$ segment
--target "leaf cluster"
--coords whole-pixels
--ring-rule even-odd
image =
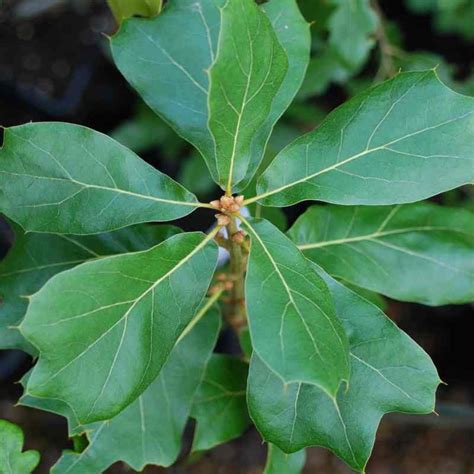
[[[16,244],[0,266],[1,288],[5,301],[0,310],[0,345],[5,348],[21,348],[39,359],[24,381],[23,404],[61,414],[68,419],[70,435],[88,438],[83,451],[65,452],[51,472],[99,473],[120,459],[138,471],[148,464],[168,466],[178,459],[183,431],[190,416],[197,421],[192,450],[197,453],[239,436],[253,422],[270,448],[265,473],[298,472],[304,463],[304,447],[318,445],[330,449],[356,471],[364,472],[381,418],[386,412],[431,413],[440,379],[428,355],[384,314],[372,292],[396,299],[432,305],[469,302],[474,298],[474,221],[471,213],[419,201],[474,181],[474,99],[457,94],[444,85],[433,70],[402,73],[358,95],[328,115],[318,128],[292,141],[273,160],[265,155],[272,130],[301,87],[310,59],[310,31],[294,0],[271,0],[260,6],[252,0],[173,0],[154,18],[128,18],[110,41],[115,64],[149,107],[197,150],[223,194],[209,203],[201,202],[189,189],[151,166],[114,139],[88,128],[66,123],[32,123],[6,129],[0,156],[0,209],[14,224]],[[345,63],[362,63],[370,46],[366,37],[378,22],[370,13],[352,24],[364,40],[349,42],[346,30],[348,2],[333,1],[331,46]],[[217,224],[209,233],[183,231],[162,223],[182,218],[200,207],[217,214]],[[221,318],[242,340],[243,357],[212,353],[221,327]],[[316,200],[286,234],[286,222],[277,208]],[[217,274],[218,255],[225,250],[230,253],[230,266]]]

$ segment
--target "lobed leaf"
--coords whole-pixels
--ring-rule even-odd
[[[0,420],[0,472],[3,474],[30,474],[37,466],[40,460],[40,456],[38,452],[33,450],[22,452],[24,441],[23,431],[16,425],[5,420]]]
[[[275,227],[265,220],[243,220],[250,233],[252,242],[249,258],[245,289],[247,310],[253,350],[285,383],[302,382],[316,385],[331,397],[335,395],[342,380],[348,380],[349,370],[347,340],[333,307],[331,296],[324,281],[313,271],[309,263],[291,241]]]
[[[306,459],[306,455],[305,450],[290,454],[285,453],[276,446],[272,444],[268,444],[267,460],[263,474],[299,474],[303,469]]]
[[[340,390],[336,399],[331,399],[320,387],[299,382],[288,384],[273,371],[254,351],[251,362],[248,387],[248,401],[251,417],[264,438],[289,454],[311,445],[323,446],[331,450],[355,470],[363,472],[374,444],[376,431],[381,418],[385,413],[396,411],[411,413],[431,413],[434,408],[435,391],[440,381],[435,368],[428,355],[375,306],[318,270],[328,284],[335,301],[337,313],[344,326],[350,344],[351,378],[347,390]]]
[[[217,247],[212,241],[213,233],[206,237],[197,232],[177,235],[146,251],[104,258],[84,264],[55,276],[31,299],[27,313],[20,327],[21,332],[40,352],[39,360],[28,381],[27,392],[31,396],[60,399],[70,406],[80,424],[112,418],[138,397],[157,376],[182,332],[190,322],[207,290],[216,265]]]
[[[0,263],[0,349],[20,349],[33,355],[36,353],[35,349],[21,334],[18,327],[26,312],[28,304],[27,296],[37,292],[54,275],[86,261],[110,255],[147,249],[180,232],[178,228],[168,225],[157,226],[143,225],[134,226],[108,233],[89,236],[77,236],[36,233],[25,234],[18,225],[13,225],[16,237],[12,248],[7,255]]]
[[[213,307],[174,348],[158,377],[137,400],[112,419],[75,428],[86,433],[89,443],[81,454],[66,451],[52,469],[51,473],[92,474],[104,472],[109,466],[118,461],[123,461],[135,470],[142,471],[146,465],[170,466],[176,460],[181,449],[182,436],[196,392],[204,375],[205,368],[216,342],[220,327],[219,312]],[[74,427],[75,421],[73,415],[57,401],[23,397],[21,401],[24,405],[55,412],[69,417],[70,427]]]
[[[249,427],[250,423],[246,403],[246,389],[248,369],[248,364],[228,355],[214,354],[207,365],[206,371],[193,403],[191,415],[197,421],[192,448],[193,452],[207,450],[238,437]]]
[[[5,130],[4,146],[0,151],[0,210],[28,231],[45,232],[61,234],[91,234],[105,232],[138,223],[153,221],[170,221],[189,214],[197,205],[196,197],[170,178],[150,166],[129,150],[105,135],[82,126],[63,123],[30,123]]]
[[[326,206],[313,206],[300,217],[289,232],[290,236],[309,259],[320,265],[331,275],[354,284],[383,294],[395,299],[433,305],[456,303],[466,303],[474,299],[474,215],[467,210],[441,207],[426,202],[405,205],[364,207]]]
[[[433,71],[403,73],[357,96],[331,113],[319,128],[292,143],[279,154],[259,180],[257,188],[258,196],[246,202],[250,203],[257,200],[264,205],[285,206],[309,199],[341,204],[360,204],[373,205],[405,203],[420,200],[473,181],[474,171],[472,150],[474,139],[474,98],[459,95],[442,84]]]

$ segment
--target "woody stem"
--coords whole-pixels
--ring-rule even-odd
[[[231,294],[231,311],[229,315],[228,321],[234,330],[238,330],[247,324],[246,320],[245,307],[244,274],[245,273],[246,259],[241,244],[233,241],[231,236],[239,231],[235,217],[231,217],[231,221],[227,227],[229,233],[230,253],[230,271],[234,283]]]

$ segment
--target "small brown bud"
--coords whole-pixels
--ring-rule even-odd
[[[234,203],[228,207],[229,212],[234,213],[236,213],[240,211],[240,206],[238,204]]]
[[[221,206],[221,204],[220,200],[214,200],[210,202],[210,205],[214,208],[218,210],[220,210]]]
[[[244,200],[244,196],[243,195],[239,195],[234,198],[235,203],[239,206],[242,206]]]
[[[225,226],[229,225],[231,221],[230,217],[224,214],[216,214],[215,216],[217,220],[217,224],[220,226]]]
[[[222,196],[220,199],[221,208],[224,209],[228,209],[230,205],[232,205],[234,201],[233,197],[229,196]]]
[[[231,240],[239,245],[243,243],[245,239],[245,235],[243,231],[238,231],[231,236]]]
[[[217,280],[223,282],[221,281],[226,281],[227,277],[228,276],[224,273],[221,273],[217,275]]]
[[[234,287],[234,283],[231,281],[226,281],[224,284],[224,289],[228,291],[233,289],[232,288]]]
[[[218,285],[214,285],[210,287],[208,291],[208,295],[212,295],[211,296],[215,294],[219,291],[220,291],[221,287]]]

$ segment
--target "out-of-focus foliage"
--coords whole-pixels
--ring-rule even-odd
[[[314,22],[313,33],[313,56],[308,69],[307,75],[300,92],[300,99],[323,93],[332,82],[340,84],[359,72],[364,65],[375,43],[375,37],[379,21],[377,14],[371,6],[369,0],[357,0],[349,2],[344,0],[317,1],[305,0],[300,3],[307,20]],[[352,41],[346,41],[349,36]]]
[[[471,0],[406,0],[406,4],[413,12],[421,14],[432,14],[434,27],[440,32],[445,33],[455,33],[461,35],[470,40],[474,40],[474,2]]]
[[[119,23],[128,18],[133,16],[152,17],[158,15],[161,11],[163,0],[107,0],[110,7],[116,19]]]
[[[161,154],[166,158],[174,158],[184,150],[186,144],[168,125],[146,106],[143,102],[139,101],[134,114],[131,118],[121,124],[110,133],[111,137],[118,141],[125,146],[137,153],[145,152],[153,148],[160,147]]]

